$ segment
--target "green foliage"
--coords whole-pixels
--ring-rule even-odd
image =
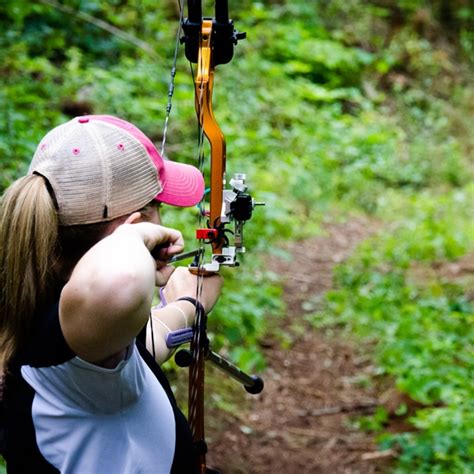
[[[474,468],[474,453],[472,442],[474,435],[474,406],[471,400],[459,400],[457,404],[441,408],[419,410],[412,423],[421,431],[415,433],[406,433],[394,436],[382,436],[381,441],[382,447],[395,447],[401,450],[398,468],[393,472],[400,473],[413,472],[414,465],[419,473],[463,473],[472,472]]]
[[[474,211],[472,204],[474,197],[474,187],[470,185],[463,189],[440,195],[427,193],[421,193],[409,196],[398,193],[385,194],[383,203],[380,203],[380,214],[388,216],[398,216],[403,212],[403,220],[397,220],[393,224],[393,234],[385,237],[385,254],[400,267],[407,266],[414,261],[420,261],[453,260],[465,254],[474,245]]]
[[[255,348],[264,337],[268,329],[268,319],[273,320],[282,313],[281,289],[274,284],[270,275],[261,271],[262,264],[258,257],[250,257],[243,262],[246,269],[252,276],[251,283],[245,272],[227,272],[225,276],[225,284],[222,296],[213,312],[209,322],[213,344],[217,349],[222,348],[229,353],[231,359],[237,363],[244,371],[261,370],[265,364],[263,357]]]
[[[217,67],[214,93],[215,115],[228,141],[228,174],[245,171],[254,198],[267,203],[244,228],[249,252],[242,271],[227,271],[225,291],[209,322],[213,343],[249,370],[264,366],[258,347],[270,322],[282,311],[279,288],[273,276],[262,271],[261,254],[276,247],[278,241],[312,234],[327,216],[367,212],[386,222],[390,229],[359,249],[356,258],[338,270],[339,290],[328,294],[328,311],[313,316],[314,324],[344,323],[355,333],[374,341],[381,370],[395,378],[399,388],[423,403],[441,405],[418,412],[412,420],[418,432],[385,439],[384,444],[401,447],[400,472],[469,472],[473,453],[464,441],[472,437],[472,361],[470,357],[472,310],[464,289],[440,278],[418,279],[415,269],[458,258],[473,249],[473,153],[474,147],[472,74],[474,43],[473,6],[466,0],[402,0],[388,2],[337,0],[331,2],[230,0],[229,8],[238,28],[248,33],[248,38],[238,44],[232,64]],[[138,124],[159,146],[162,135],[178,11],[175,2],[153,2],[149,0],[4,2],[0,7],[0,190],[25,173],[37,143],[47,130],[72,116],[88,113],[113,113]],[[192,81],[180,50],[166,152],[172,159],[196,164],[196,123]],[[184,231],[188,248],[193,248],[196,211],[163,209],[165,221]],[[367,429],[381,428],[386,421],[386,412],[364,421]],[[213,2],[206,1],[206,12],[211,12]]]
[[[313,322],[318,325],[344,324],[350,332],[375,343],[375,353],[383,373],[393,376],[399,390],[406,393],[413,399],[432,407],[417,412],[411,421],[420,432],[393,436],[386,435],[382,438],[385,446],[398,446],[402,451],[400,459],[400,473],[409,467],[417,472],[468,472],[472,462],[472,447],[469,443],[474,430],[472,403],[474,399],[474,334],[471,330],[474,320],[474,307],[465,294],[467,289],[444,280],[441,274],[423,278],[412,276],[416,272],[415,261],[420,265],[455,259],[474,249],[473,208],[462,203],[472,203],[474,192],[472,186],[464,191],[455,191],[440,198],[432,195],[417,195],[403,201],[404,219],[387,232],[362,245],[350,261],[338,269],[337,278],[339,288],[327,294],[327,311],[314,315]],[[363,422],[363,426],[373,428],[386,421],[381,415]],[[396,216],[402,203],[393,200],[391,209],[386,203],[385,212]],[[449,466],[457,466],[455,471],[449,470]]]
[[[366,431],[378,432],[382,431],[389,419],[389,415],[386,409],[382,407],[377,407],[375,413],[371,416],[364,416],[359,418],[356,422],[356,426],[360,429]]]

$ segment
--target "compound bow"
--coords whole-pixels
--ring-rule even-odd
[[[226,145],[224,136],[214,117],[212,103],[213,84],[215,67],[230,62],[233,56],[233,49],[239,40],[244,39],[246,35],[235,30],[233,21],[229,19],[227,0],[215,0],[215,17],[202,17],[202,9],[201,0],[188,0],[188,18],[181,17],[181,25],[185,35],[180,40],[185,46],[185,57],[192,63],[197,64],[197,72],[195,76],[195,104],[200,130],[200,150],[205,134],[210,146],[210,185],[209,210],[206,210],[206,204],[201,202],[201,216],[207,218],[207,226],[197,229],[196,236],[200,242],[200,249],[194,262],[190,266],[190,271],[198,275],[197,298],[198,302],[203,280],[206,274],[218,272],[221,266],[238,266],[237,254],[245,252],[243,237],[243,225],[251,218],[254,207],[263,203],[256,203],[247,191],[244,173],[235,174],[229,183],[231,188],[226,190]],[[176,360],[179,366],[189,366],[189,383],[188,416],[195,445],[199,451],[198,470],[200,474],[215,472],[206,466],[206,446],[204,430],[204,370],[205,360],[210,362],[244,385],[245,389],[252,394],[260,393],[263,388],[263,380],[254,375],[248,375],[210,349],[207,333],[207,315],[198,309],[196,313],[195,323],[191,334],[191,350],[181,350],[176,355]],[[211,260],[204,262],[204,244],[211,244],[212,251]],[[226,227],[230,223],[234,223],[234,231],[230,232]],[[233,245],[230,245],[229,233],[233,235]],[[200,163],[203,164],[203,154],[200,152]],[[175,66],[172,72],[174,78]]]

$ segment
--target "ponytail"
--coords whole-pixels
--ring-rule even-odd
[[[28,334],[35,312],[47,304],[51,294],[54,290],[55,274],[54,270],[57,258],[58,246],[57,242],[58,230],[58,220],[54,203],[44,178],[38,175],[29,175],[16,181],[7,189],[0,202],[0,371],[8,371],[8,363]]]

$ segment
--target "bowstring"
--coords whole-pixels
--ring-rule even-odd
[[[165,159],[165,151],[168,128],[172,105],[172,101],[174,93],[174,85],[177,68],[177,63],[183,17],[184,15],[184,0],[178,0],[178,5],[180,13],[179,18],[179,24],[177,29],[174,54],[172,66],[170,74],[170,81],[168,85],[168,91],[166,108],[165,119],[163,130],[163,134],[160,154]],[[156,358],[155,339],[152,311],[150,311],[149,319],[152,349],[152,355],[155,360]]]
[[[197,430],[196,412],[198,408],[198,397],[201,384],[199,379],[200,375],[198,370],[203,354],[201,350],[202,344],[208,343],[200,338],[206,338],[206,315],[196,308],[194,328],[192,345],[193,349],[193,359],[194,363],[191,367],[191,384],[189,388],[189,412],[188,416],[193,435]],[[199,112],[198,123],[198,168],[204,176],[205,153],[204,150],[204,130],[202,126],[203,109],[202,105],[203,101],[203,87],[200,87],[200,93],[197,99]],[[197,275],[196,300],[202,302],[202,297],[204,277],[202,271],[204,259],[205,247],[204,239],[200,239],[199,244],[200,252],[197,264],[198,271]],[[205,192],[199,205],[199,213],[198,224],[201,229],[205,217],[206,201],[206,192]],[[194,85],[195,83],[195,77],[194,70],[190,62],[190,68]]]
[[[175,78],[177,70],[177,62],[182,28],[182,24],[184,17],[184,0],[177,0],[179,9],[179,23],[176,36],[174,54],[172,66],[170,73],[170,81],[168,85],[168,95],[166,107],[166,112],[164,125],[163,130],[163,135],[161,149],[161,156],[164,157],[169,121],[171,113],[172,105],[172,99],[174,94]]]
[[[199,365],[200,359],[203,355],[201,351],[201,344],[208,342],[200,340],[202,337],[207,338],[206,333],[206,315],[196,308],[192,346],[193,346],[193,359],[194,363],[191,367],[191,384],[189,390],[190,395],[189,398],[188,416],[193,434],[196,428],[195,423],[195,414],[197,407],[197,402],[199,386],[199,374],[197,368]],[[168,97],[166,107],[166,111],[161,150],[161,155],[165,158],[166,143],[170,117],[172,108],[172,100],[174,93],[175,80],[182,25],[184,18],[184,0],[177,0],[180,13],[179,24],[177,31],[173,61],[170,76],[170,81],[168,87]],[[200,87],[200,93],[197,100],[198,100],[200,115],[198,119],[198,168],[204,176],[205,153],[204,152],[204,130],[202,126],[202,119],[203,87]],[[204,278],[202,270],[204,260],[205,246],[204,240],[200,239],[199,247],[201,251],[199,255],[197,265],[198,271],[197,275],[196,298],[198,302],[202,302],[203,284]],[[207,192],[205,192],[200,203],[198,205],[199,211],[198,226],[202,227],[205,215],[206,203],[206,196]],[[195,83],[195,76],[191,61],[190,68],[193,83]]]

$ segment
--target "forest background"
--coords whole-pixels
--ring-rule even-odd
[[[387,415],[382,409],[359,426],[373,431],[382,449],[393,448],[399,454],[392,468],[398,472],[474,472],[474,400],[473,271],[449,278],[438,270],[445,264],[471,261],[474,249],[474,86],[474,7],[469,0],[335,0],[330,2],[301,0],[229,1],[229,10],[239,29],[247,32],[247,39],[239,43],[232,64],[217,67],[214,97],[215,113],[228,141],[228,170],[246,173],[256,199],[267,203],[246,226],[248,254],[240,271],[226,272],[226,290],[209,323],[213,343],[247,370],[263,370],[266,362],[259,347],[285,312],[278,273],[263,270],[262,261],[273,256],[289,260],[292,255],[282,249],[283,241],[297,241],[322,232],[325,224],[363,215],[377,222],[380,230],[338,267],[334,277],[335,288],[316,304],[308,300],[301,323],[324,329],[336,326],[356,341],[363,341],[377,365],[376,377],[387,377],[399,391],[421,406],[408,420],[412,428],[405,433],[388,434],[383,430]],[[139,0],[83,1],[4,1],[0,6],[0,186],[2,190],[25,172],[36,145],[47,130],[73,116],[89,113],[112,113],[135,123],[157,143],[161,143],[179,13],[179,2]],[[184,54],[180,48],[166,151],[172,159],[196,164],[196,125],[192,80]],[[197,210],[181,212],[164,209],[166,221],[182,229],[191,243]],[[291,352],[292,333],[277,334],[282,348]],[[408,408],[400,403],[398,414],[402,417]],[[222,409],[233,410],[232,404],[220,403]],[[176,369],[171,362],[168,368],[171,378]]]

